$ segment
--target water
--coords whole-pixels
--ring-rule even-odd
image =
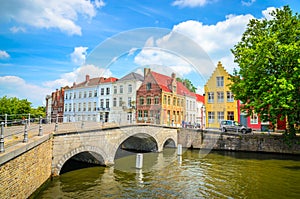
[[[66,173],[52,180],[43,191],[36,198],[186,198],[190,199],[195,198],[278,198],[300,198],[300,156],[277,155],[233,152],[213,152],[204,157],[201,157],[198,150],[186,150],[181,158],[176,156],[176,149],[164,149],[164,153],[150,153],[144,154],[144,165],[142,170],[135,169],[135,155],[128,156],[115,161],[114,167],[97,167],[87,168]]]

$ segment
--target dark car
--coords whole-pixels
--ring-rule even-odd
[[[220,126],[220,130],[223,132],[232,131],[236,132],[240,132],[244,134],[247,133],[251,133],[252,131],[252,129],[244,126],[241,124],[235,121],[231,120],[223,120],[225,121],[221,121]]]

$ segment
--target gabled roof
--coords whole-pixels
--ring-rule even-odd
[[[219,61],[216,68],[214,70],[210,77],[207,81],[205,85],[207,85],[210,80],[211,82],[212,77],[216,74],[221,74],[223,73],[229,76],[230,76],[230,75],[224,67],[221,62],[222,61]]]
[[[144,79],[145,78],[141,75],[137,73],[133,72],[131,73],[130,73],[118,80],[118,82],[122,81],[131,80],[143,81]]]
[[[166,92],[172,92],[172,91],[169,86],[172,82],[172,78],[168,76],[158,73],[152,71],[150,72],[154,78],[161,89]],[[195,93],[192,92],[187,89],[183,84],[183,83],[176,81],[177,85],[177,94],[179,95],[186,96],[195,97]]]
[[[114,82],[118,80],[117,78],[113,77],[106,78],[102,77],[98,77],[100,78],[96,78],[86,79],[86,81],[76,84],[74,83],[72,87],[70,88],[74,88],[85,87],[94,86],[104,83]]]

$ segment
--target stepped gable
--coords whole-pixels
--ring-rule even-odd
[[[217,67],[216,67],[207,81],[205,85],[207,85],[208,82],[216,72],[221,70],[225,71],[228,75],[230,75],[224,67],[221,62],[222,61],[218,61]]]
[[[172,91],[169,86],[172,82],[172,78],[168,76],[158,73],[152,71],[150,72],[158,84],[161,89],[166,92],[172,92]],[[184,85],[183,83],[176,81],[177,85],[177,87],[176,91],[178,95],[187,96],[195,97],[195,94],[187,89]]]

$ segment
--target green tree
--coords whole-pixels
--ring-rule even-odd
[[[177,77],[176,80],[185,84],[186,88],[190,91],[195,93],[197,89],[192,83],[189,79],[186,79],[182,78],[182,79]]]
[[[30,102],[25,99],[23,99],[21,100],[15,97],[7,98],[9,97],[5,96],[1,98],[0,99],[0,114],[1,120],[4,120],[5,114],[6,114],[10,117],[7,119],[11,120],[18,119],[22,119],[22,116],[23,118],[25,114],[29,114],[31,110],[31,102]]]
[[[269,20],[265,19],[262,20],[254,19],[249,22],[240,42],[234,46],[231,50],[235,58],[235,62],[239,64],[240,69],[235,71],[233,76],[231,77],[232,83],[230,87],[236,98],[241,100],[244,104],[244,109],[248,111],[248,114],[252,114],[252,110],[259,114],[263,121],[271,121],[274,125],[278,116],[282,118],[287,118],[288,122],[288,131],[289,135],[295,135],[296,131],[299,131],[300,109],[300,58],[300,17],[297,12],[294,16],[292,11],[287,5],[281,9],[277,9],[270,13],[273,18]]]
[[[31,108],[30,114],[31,114],[33,118],[39,118],[40,116],[44,118],[46,115],[46,111],[45,107],[41,106],[40,106],[36,108]]]

